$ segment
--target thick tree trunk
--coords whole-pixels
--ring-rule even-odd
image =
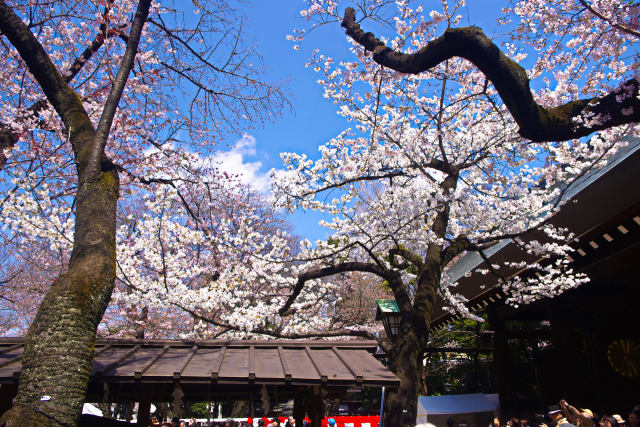
[[[422,373],[422,359],[424,343],[424,339],[417,334],[414,328],[407,324],[400,328],[400,332],[393,342],[389,360],[389,368],[400,378],[400,384],[397,390],[392,390],[385,396],[383,422],[383,427],[412,427],[416,426],[417,408],[417,401]]]
[[[431,246],[428,250],[425,262],[420,266],[420,270],[417,280],[418,285],[413,304],[400,291],[394,294],[401,310],[402,316],[398,335],[393,339],[389,353],[389,368],[400,378],[400,384],[398,390],[390,391],[384,405],[383,427],[412,427],[416,425],[418,397],[423,375],[423,362],[433,310],[435,306],[436,290],[440,280],[438,263],[441,247]]]
[[[78,423],[90,376],[97,328],[108,305],[114,285],[116,269],[116,213],[119,188],[119,178],[114,166],[106,157],[104,151],[116,111],[135,58],[141,33],[149,12],[150,0],[140,0],[134,17],[121,64],[106,101],[96,131],[77,93],[70,88],[32,32],[4,1],[0,0],[0,30],[16,49],[63,122],[74,152],[78,176],[78,188],[76,200],[74,243],[68,271],[58,278],[45,297],[27,334],[17,395],[14,406],[0,420],[0,426],[74,426]]]
[[[115,251],[116,205],[119,185],[117,173],[113,170],[102,171],[99,178],[81,185],[77,193],[75,243],[68,271],[57,279],[43,301],[27,335],[17,396],[13,408],[4,415],[0,421],[1,426],[75,426],[83,404],[90,375],[97,327],[109,302],[115,279]]]

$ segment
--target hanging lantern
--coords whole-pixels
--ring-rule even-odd
[[[377,306],[376,315],[376,320],[381,320],[388,338],[391,339],[395,338],[398,334],[401,320],[401,316],[399,308],[395,300],[391,299],[381,299],[376,301]]]

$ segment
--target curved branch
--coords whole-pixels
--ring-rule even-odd
[[[459,254],[465,250],[469,249],[472,246],[466,235],[463,234],[456,237],[442,252],[441,269],[445,267]]]
[[[538,142],[567,140],[588,135],[596,131],[619,125],[640,122],[639,81],[635,78],[627,81],[614,91],[601,97],[572,101],[554,108],[545,108],[536,102],[530,89],[528,77],[524,68],[509,58],[477,27],[465,27],[446,30],[443,35],[433,40],[413,54],[405,54],[392,50],[370,32],[365,33],[355,19],[355,10],[347,7],[342,24],[347,34],[367,50],[372,52],[374,61],[379,64],[399,72],[417,74],[430,69],[451,58],[456,57],[464,58],[474,64],[493,84],[518,125],[520,136]]]
[[[280,316],[284,316],[290,308],[302,290],[307,281],[331,276],[337,274],[356,271],[372,273],[386,279],[388,275],[386,271],[376,264],[361,262],[345,262],[336,265],[310,270],[303,273],[299,276],[293,291],[283,306],[279,310],[278,312]]]
[[[396,268],[404,269],[408,267],[408,265],[399,263],[396,259],[396,256],[399,256],[413,265],[418,268],[421,268],[423,264],[422,258],[420,256],[406,248],[400,245],[389,250],[389,263]]]

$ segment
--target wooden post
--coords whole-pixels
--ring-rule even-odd
[[[255,416],[255,396],[253,391],[251,392],[250,393],[250,401],[249,416],[252,418],[256,417]],[[294,404],[294,412],[295,410],[295,402]]]
[[[323,416],[323,402],[321,393],[320,386],[313,386],[312,390],[311,399],[310,418],[312,427],[320,427]]]
[[[304,425],[303,424],[305,414],[305,410],[304,399],[303,394],[299,392],[296,392],[294,397],[293,416],[295,420],[295,425],[300,427]]]
[[[323,405],[322,398],[319,386],[314,386],[306,389],[305,395],[304,396],[306,409],[311,422],[311,427],[321,427],[321,420],[323,417]]]
[[[137,426],[142,427],[146,427],[151,424],[150,413],[151,404],[152,396],[152,385],[147,383],[141,383],[139,387],[139,403],[137,421]]]
[[[490,328],[494,331],[494,345],[493,362],[495,369],[500,403],[501,417],[517,415],[517,409],[515,404],[514,393],[511,386],[511,363],[504,319],[496,313],[496,308],[493,306],[489,306],[487,311]]]

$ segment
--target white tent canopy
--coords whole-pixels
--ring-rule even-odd
[[[98,408],[90,403],[84,403],[83,407],[82,414],[86,414],[93,415],[101,417],[103,416],[103,411],[102,411]]]
[[[482,412],[491,412],[498,411],[499,407],[498,394],[485,394],[477,393],[475,394],[466,394],[439,396],[422,396],[418,398],[418,416],[425,415],[440,415],[463,414]]]

